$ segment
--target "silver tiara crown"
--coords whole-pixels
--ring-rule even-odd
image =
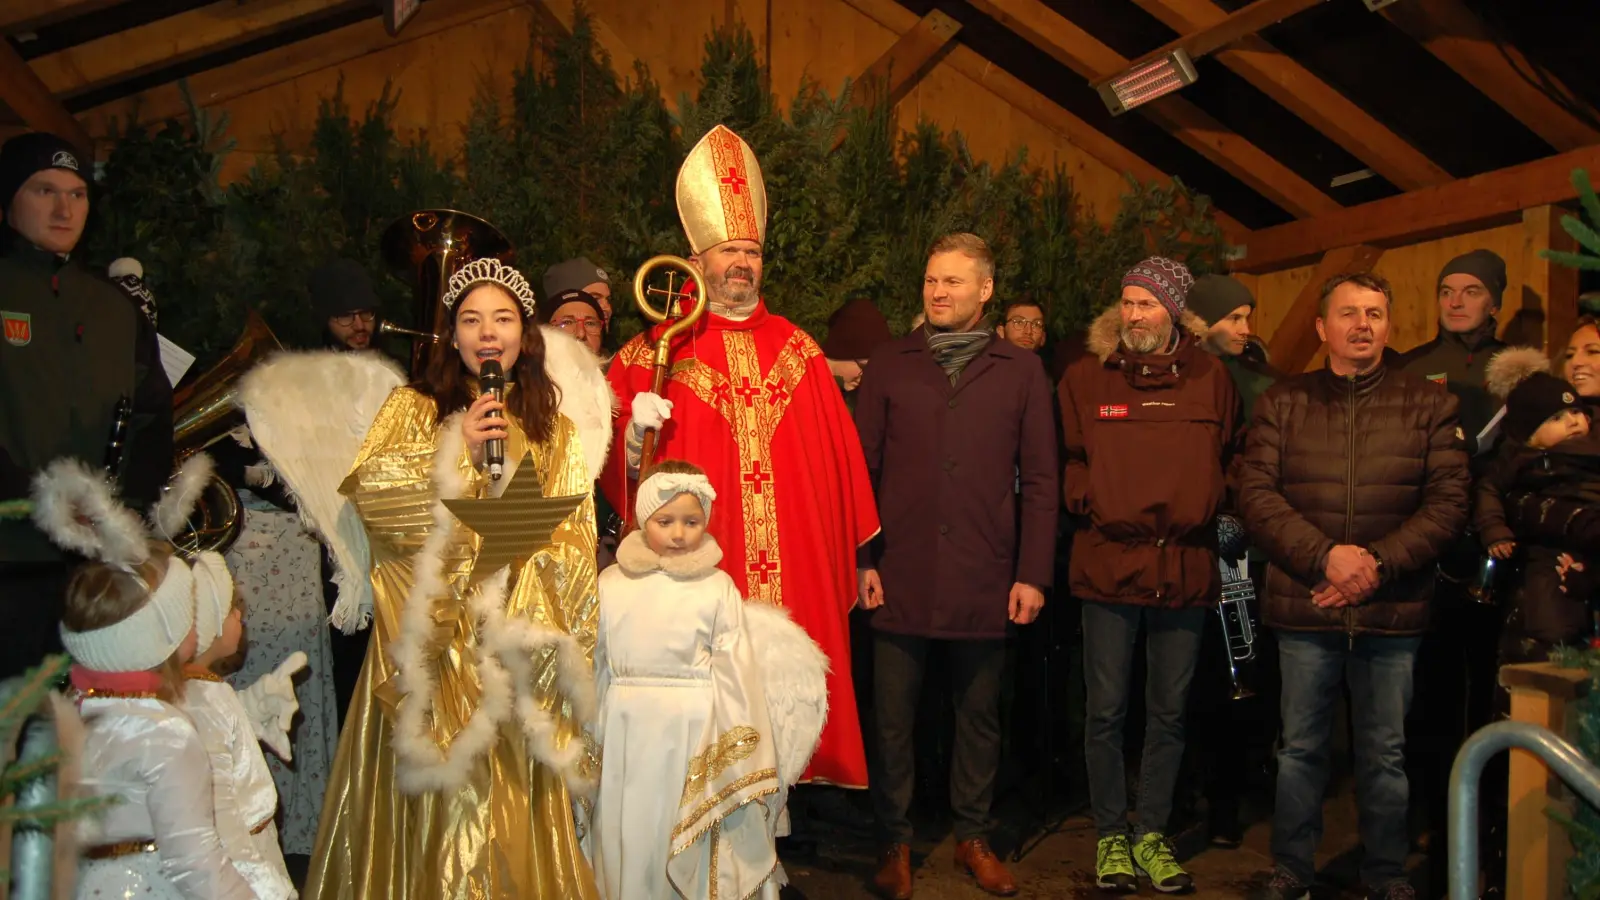
[[[458,300],[472,288],[484,283],[494,283],[506,289],[516,298],[530,318],[536,317],[536,301],[534,292],[524,276],[514,268],[493,257],[486,257],[475,260],[456,271],[449,280],[443,302],[447,308],[452,309]]]

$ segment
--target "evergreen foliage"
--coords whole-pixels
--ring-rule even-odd
[[[65,654],[48,657],[15,681],[15,688],[0,703],[0,796],[0,836],[9,841],[13,829],[52,829],[60,822],[76,818],[104,808],[115,802],[115,797],[79,797],[20,808],[16,804],[16,795],[30,783],[53,776],[62,759],[60,750],[31,754],[26,758],[18,759],[17,746],[25,724],[41,710],[48,696],[65,677],[71,660]],[[0,867],[0,884],[9,883],[11,873]],[[48,873],[34,873],[46,878]]]
[[[1575,814],[1570,818],[1563,816],[1557,817],[1567,828],[1575,852],[1567,867],[1569,896],[1585,900],[1600,900],[1600,811],[1574,793]],[[1583,669],[1590,673],[1590,692],[1576,702],[1577,716],[1575,740],[1579,751],[1590,761],[1600,760],[1600,648],[1562,648],[1552,655],[1552,661],[1564,667]]]
[[[619,341],[643,327],[626,294],[634,269],[651,255],[687,252],[672,189],[686,149],[714,124],[723,122],[750,142],[761,160],[770,199],[764,293],[771,307],[820,339],[831,311],[855,295],[873,297],[898,333],[919,310],[925,250],[939,234],[963,229],[985,236],[998,255],[997,299],[1028,291],[1045,300],[1052,338],[1082,327],[1115,296],[1122,271],[1152,250],[1186,260],[1198,274],[1218,267],[1226,248],[1206,199],[1182,186],[1129,184],[1123,203],[1104,224],[1082,206],[1066,171],[1031,168],[1024,152],[999,165],[975,161],[961,136],[924,121],[902,136],[885,102],[852,103],[849,84],[835,96],[811,81],[799,85],[785,113],[771,93],[748,31],[719,31],[707,37],[699,91],[677,99],[675,115],[642,65],[619,79],[580,8],[572,35],[535,32],[531,56],[514,74],[509,99],[484,89],[472,103],[459,152],[445,159],[423,139],[402,139],[391,126],[397,95],[387,92],[358,116],[347,107],[341,89],[322,102],[310,147],[298,154],[282,147],[234,185],[218,186],[221,158],[230,150],[225,123],[192,108],[189,121],[131,128],[117,137],[95,200],[87,257],[97,268],[124,254],[138,258],[161,307],[161,331],[198,356],[197,372],[233,345],[247,308],[256,308],[288,346],[318,345],[323,325],[311,318],[304,280],[311,268],[338,254],[360,260],[374,274],[387,317],[413,327],[409,282],[387,275],[377,246],[384,227],[398,216],[423,207],[452,207],[476,214],[503,230],[536,290],[545,266],[583,253],[612,272],[619,299],[614,330]]]

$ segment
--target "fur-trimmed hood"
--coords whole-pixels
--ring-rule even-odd
[[[1536,372],[1549,372],[1549,360],[1543,351],[1534,347],[1518,346],[1504,349],[1495,354],[1487,364],[1485,371],[1485,387],[1497,398],[1503,402],[1520,382]]]
[[[703,577],[716,570],[723,557],[723,552],[714,538],[709,534],[704,535],[700,546],[688,553],[677,556],[662,556],[649,547],[642,530],[635,530],[627,535],[618,546],[616,553],[617,563],[631,575],[640,576],[660,571],[675,579],[686,580]]]
[[[612,442],[612,423],[618,408],[618,403],[597,356],[578,340],[551,326],[540,326],[545,346],[545,370],[559,390],[559,411],[573,421],[578,431],[590,472],[595,479],[599,478]]]
[[[1120,311],[1117,305],[1113,304],[1094,321],[1090,327],[1085,342],[1086,348],[1104,364],[1120,346]],[[1203,319],[1192,311],[1185,310],[1180,323],[1197,344],[1203,339],[1209,329]]]

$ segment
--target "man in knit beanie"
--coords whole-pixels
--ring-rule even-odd
[[[1205,322],[1207,329],[1202,346],[1222,361],[1240,393],[1244,415],[1248,418],[1260,393],[1277,381],[1281,374],[1269,364],[1265,345],[1251,333],[1250,318],[1256,307],[1256,300],[1244,284],[1227,275],[1209,274],[1198,278],[1188,295],[1187,307]]]
[[[1185,306],[1194,279],[1181,263],[1156,256],[1136,264],[1123,278],[1120,299],[1090,326],[1086,354],[1070,364],[1058,390],[1066,461],[1063,487],[1066,509],[1083,524],[1074,533],[1069,565],[1070,594],[1081,600],[1086,692],[1085,754],[1093,813],[1099,837],[1094,877],[1101,890],[1136,892],[1141,871],[1164,893],[1191,889],[1194,881],[1178,864],[1166,837],[1185,744],[1184,713],[1218,579],[1214,524],[1225,492],[1225,472],[1240,438],[1241,414],[1237,390],[1220,361],[1200,346],[1206,324]],[[1123,746],[1124,715],[1132,688],[1132,652],[1141,629],[1148,634],[1144,759],[1130,835]]]
[[[1479,540],[1470,526],[1441,557],[1435,597],[1435,629],[1424,638],[1417,658],[1413,712],[1406,728],[1413,751],[1407,755],[1412,777],[1413,829],[1430,829],[1441,852],[1430,854],[1431,883],[1444,883],[1446,855],[1441,848],[1446,830],[1450,767],[1465,737],[1491,719],[1498,669],[1496,650],[1501,611],[1472,601],[1466,593],[1483,555]],[[1497,316],[1507,284],[1505,260],[1487,249],[1476,249],[1447,261],[1437,277],[1438,328],[1435,338],[1401,355],[1396,367],[1448,390],[1459,401],[1459,422],[1475,478],[1484,474],[1496,443],[1492,432],[1479,442],[1479,437],[1501,406],[1485,385],[1488,362],[1507,345],[1498,338]]]

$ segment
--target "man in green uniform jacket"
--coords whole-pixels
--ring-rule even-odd
[[[31,479],[54,459],[71,456],[97,468],[104,464],[118,401],[128,399],[132,412],[116,477],[124,500],[139,508],[155,500],[173,467],[172,391],[160,362],[154,327],[124,292],[105,278],[84,268],[75,255],[89,209],[88,159],[57,136],[37,132],[14,137],[0,148],[0,319],[5,339],[0,345],[0,501],[27,497]],[[0,520],[0,602],[7,626],[0,630],[0,677],[14,675],[60,647],[57,626],[67,575],[77,560],[55,546],[27,520]]]

